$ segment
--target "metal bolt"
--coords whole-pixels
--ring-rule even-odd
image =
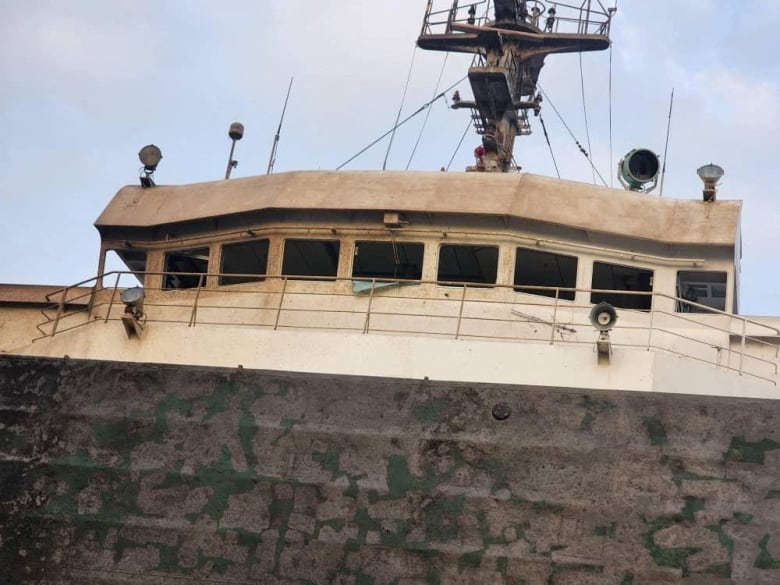
[[[511,414],[511,407],[506,403],[502,402],[495,405],[492,410],[492,416],[497,420],[502,421],[508,419]]]

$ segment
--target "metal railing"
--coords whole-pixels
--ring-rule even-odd
[[[582,300],[589,294],[618,294],[625,299],[642,297],[648,310],[617,308],[620,318],[612,333],[613,348],[641,348],[669,353],[776,383],[778,370],[778,346],[766,339],[780,337],[778,328],[662,293],[593,289],[380,279],[296,277],[257,275],[175,273],[184,276],[196,276],[208,286],[185,289],[146,288],[144,308],[146,323],[176,323],[194,327],[199,325],[342,331],[364,334],[406,335],[516,342],[592,345],[596,337],[587,316],[593,304]],[[119,321],[125,309],[119,298],[125,280],[136,276],[131,272],[110,272],[49,294],[59,300],[42,311],[45,320],[37,326],[40,335],[34,342],[97,322]],[[237,285],[210,286],[223,276],[249,278],[259,281]],[[707,313],[676,312],[675,308],[684,305]],[[77,288],[93,284],[92,292],[73,294]],[[564,293],[580,293],[574,302],[563,298]],[[68,310],[76,301],[87,306]],[[158,277],[163,274],[150,272],[144,277]]]
[[[527,22],[538,28],[549,32],[588,35],[598,35],[609,36],[611,21],[614,10],[604,6],[602,0],[584,0],[578,4],[569,2],[530,0],[526,2]],[[452,34],[457,31],[457,25],[469,24],[477,26],[488,26],[493,19],[493,0],[428,0],[421,32],[421,36]],[[550,8],[554,9],[550,28],[547,24]]]

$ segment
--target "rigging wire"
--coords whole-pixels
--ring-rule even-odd
[[[592,148],[589,130],[589,124],[586,104],[586,100],[582,54],[580,51],[579,56],[579,64],[581,83],[581,90],[583,111],[585,124],[586,136],[588,147],[588,152],[592,152]],[[591,164],[592,170],[593,185],[596,185],[595,166]]]
[[[553,161],[557,176],[560,180],[561,177],[560,173],[550,140],[548,132],[543,118],[540,113],[539,119],[542,126],[544,135]]]
[[[660,191],[659,196],[662,197],[664,188],[664,182],[666,171],[666,167],[670,135],[674,100],[674,89],[673,87],[671,94],[667,129],[666,136],[666,140],[663,159],[663,167],[661,173]]]
[[[441,99],[451,90],[466,79],[469,75],[465,75],[440,93],[431,100],[427,102],[411,114],[399,122],[386,132],[336,168],[338,171],[354,160],[388,136],[392,134],[399,128],[440,99]]]
[[[550,105],[574,141],[577,147],[587,160],[599,178],[606,187],[608,185],[598,170],[593,163],[589,154],[578,140],[554,104],[550,99],[548,95],[540,85],[537,85],[544,98]]]
[[[395,131],[398,127],[398,123],[400,119],[405,103],[414,65],[417,49],[417,45],[415,44],[413,51],[409,69],[407,76],[406,82],[402,96],[401,104],[400,104],[395,123],[385,156],[382,168],[383,171],[386,170],[387,163],[394,139]]]
[[[612,169],[613,153],[613,75],[613,50],[612,43],[610,43],[609,54],[609,164],[608,168]],[[614,188],[614,179],[613,177],[614,173],[610,171],[610,187]],[[617,1],[615,6],[617,7]]]
[[[428,108],[418,136],[407,163],[405,169],[408,170],[416,153],[416,151],[421,141],[432,110]],[[444,59],[433,93],[433,97],[437,94],[448,60],[449,53],[447,52]]]
[[[467,124],[467,125],[452,155],[446,167],[446,170],[449,171],[450,167],[453,162],[463,143],[472,125],[473,121],[470,117]]]

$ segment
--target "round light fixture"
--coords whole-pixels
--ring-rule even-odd
[[[139,159],[144,166],[144,170],[148,173],[153,173],[156,169],[157,166],[163,157],[161,151],[157,146],[151,144],[143,147],[138,153]]]

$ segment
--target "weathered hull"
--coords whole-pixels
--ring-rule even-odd
[[[777,428],[780,402],[756,400],[482,385],[85,361],[4,357],[0,363],[0,582],[9,584],[156,583],[227,583],[397,585],[438,584],[621,584],[716,583],[765,584],[780,582],[780,439]],[[493,416],[494,406],[505,403],[512,412],[504,421]]]

